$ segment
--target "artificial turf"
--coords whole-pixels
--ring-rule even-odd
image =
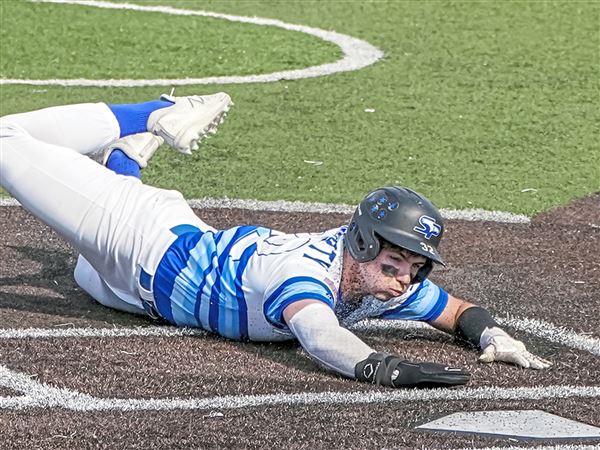
[[[407,185],[429,196],[439,207],[493,209],[531,215],[600,190],[599,102],[600,56],[600,7],[596,2],[289,2],[164,1],[139,3],[264,17],[341,32],[367,41],[384,52],[384,59],[363,70],[310,79],[260,84],[178,87],[177,95],[227,90],[236,104],[219,133],[190,158],[166,150],[158,154],[144,174],[146,182],[180,190],[188,197],[225,197],[355,203],[371,188],[389,184]],[[83,6],[5,2],[1,2],[0,59],[1,78],[177,78],[251,74],[292,69],[335,61],[340,55],[339,48],[302,33],[208,18],[169,16],[163,14],[104,10]],[[89,88],[46,86],[0,85],[0,113],[5,114],[57,104],[90,101],[131,102],[157,98],[166,88]]]

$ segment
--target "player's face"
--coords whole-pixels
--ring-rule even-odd
[[[363,283],[367,291],[378,299],[386,301],[394,297],[400,296],[408,290],[411,280],[422,266],[428,261],[425,257],[411,252],[407,250],[399,250],[384,248],[374,260],[369,262],[360,264],[359,269]]]

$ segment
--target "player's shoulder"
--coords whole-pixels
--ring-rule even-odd
[[[338,246],[339,239],[341,235],[339,227],[322,232],[312,232],[284,233],[276,230],[268,229],[264,229],[268,232],[262,232],[258,250],[259,255],[264,256],[272,256],[283,255],[290,258],[298,254],[301,256],[307,247],[316,246],[323,249],[327,247],[334,248]]]
[[[301,282],[319,285],[328,291],[337,292],[341,275],[341,246],[339,240],[341,236],[338,228],[319,233],[302,233],[291,235],[276,235],[264,240],[263,245],[258,250],[258,255],[264,257],[264,263],[260,266],[264,269],[270,269],[263,275],[269,279],[269,285],[274,289],[282,285]]]

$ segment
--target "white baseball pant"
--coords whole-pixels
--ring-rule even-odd
[[[125,311],[144,313],[140,297],[139,273],[141,269],[153,275],[163,254],[176,237],[170,230],[174,226],[188,224],[204,230],[210,228],[193,213],[179,192],[144,185],[136,178],[118,175],[87,157],[104,148],[119,137],[120,130],[118,122],[106,104],[98,103],[54,107],[0,118],[0,184],[30,212],[51,227],[80,253],[75,275],[77,283],[94,298],[107,306]]]

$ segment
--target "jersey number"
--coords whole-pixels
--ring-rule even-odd
[[[435,255],[435,251],[433,247],[423,242],[420,242],[420,244],[423,249],[423,250]]]

